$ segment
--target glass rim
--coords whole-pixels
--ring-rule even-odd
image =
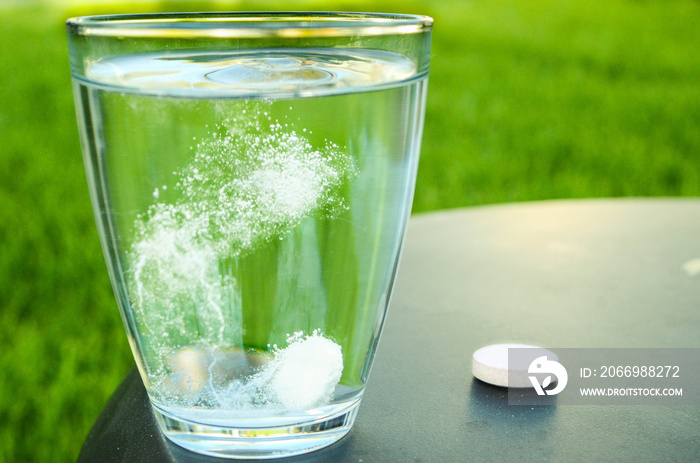
[[[98,15],[77,17],[66,20],[66,25],[71,35],[88,36],[146,38],[249,38],[272,37],[288,38],[398,35],[414,34],[429,31],[432,27],[433,20],[430,16],[419,15],[384,13],[324,12],[295,11],[285,12],[237,12],[153,13]]]

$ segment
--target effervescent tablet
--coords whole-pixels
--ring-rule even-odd
[[[508,349],[516,348],[539,349],[538,356],[545,355],[552,360],[558,360],[558,357],[552,352],[537,346],[521,344],[507,344],[496,344],[483,347],[474,352],[473,357],[472,371],[474,376],[481,381],[497,386],[506,387],[530,387],[532,386],[528,379],[527,370],[527,366],[519,365],[517,371],[510,370],[511,376],[509,385],[509,372]]]

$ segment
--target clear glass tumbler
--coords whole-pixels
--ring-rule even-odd
[[[233,458],[267,458],[308,452],[335,442],[348,432],[356,416],[387,309],[413,195],[423,120],[430,50],[431,19],[423,16],[337,13],[197,13],[81,17],[67,21],[71,67],[83,153],[94,211],[108,269],[135,360],[164,434],[174,442],[195,452]]]

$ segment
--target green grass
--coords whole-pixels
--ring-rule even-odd
[[[389,3],[377,1],[303,4],[311,9],[380,10],[431,14],[435,19],[432,69],[424,140],[414,212],[501,202],[559,198],[626,196],[700,196],[700,34],[700,2],[693,0],[584,0],[396,1]],[[67,15],[151,9],[221,9],[224,3],[194,1],[65,9],[19,6],[0,6],[0,246],[0,462],[74,461],[92,422],[133,362],[107,278],[92,216],[80,154],[69,76],[63,20]],[[278,2],[238,3],[240,9],[285,8]]]

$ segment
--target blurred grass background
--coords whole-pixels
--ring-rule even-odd
[[[493,203],[560,198],[635,196],[700,196],[700,5],[697,0],[494,0],[296,1],[136,1],[132,2],[26,1],[3,0],[0,9],[0,462],[74,462],[89,428],[132,363],[99,246],[86,187],[73,106],[63,20],[74,15],[141,11],[301,9],[389,11],[432,15],[435,19],[432,63],[425,134],[413,212]]]

